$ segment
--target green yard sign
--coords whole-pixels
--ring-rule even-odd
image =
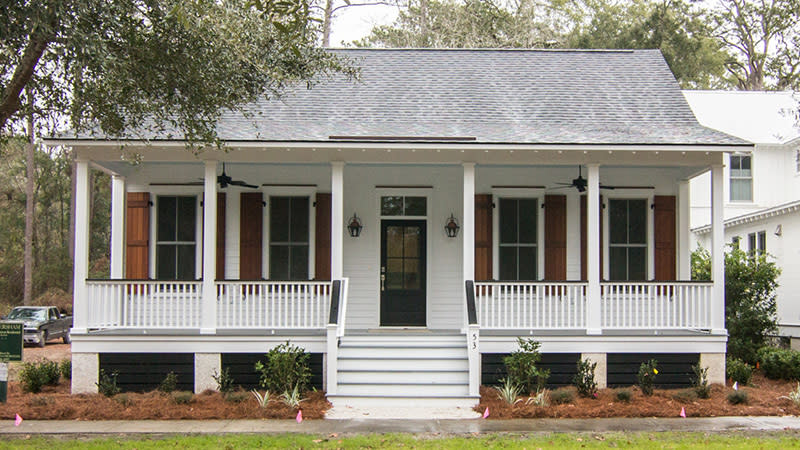
[[[23,323],[0,323],[0,362],[18,361],[22,361],[23,337]]]

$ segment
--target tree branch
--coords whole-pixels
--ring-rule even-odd
[[[38,34],[33,34],[24,51],[21,59],[15,70],[13,75],[9,83],[4,91],[0,100],[0,130],[4,129],[6,122],[20,109],[20,94],[32,77],[36,67],[50,40],[49,36]]]

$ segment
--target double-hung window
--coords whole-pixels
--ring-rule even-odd
[[[752,255],[762,255],[766,253],[766,231],[761,231],[756,233],[748,233],[749,253]]]
[[[196,238],[197,202],[195,196],[157,196],[156,271],[156,277],[160,280],[195,280],[196,260]]]
[[[517,198],[500,198],[499,203],[499,276],[501,280],[536,280],[538,273],[538,203],[537,199]]]
[[[609,279],[614,280],[645,280],[647,276],[647,201],[643,199],[610,199],[609,204],[609,220],[610,224],[609,233]]]
[[[731,155],[730,160],[730,201],[752,201],[753,196],[752,191],[752,160],[750,155]]]
[[[309,276],[309,197],[280,197],[272,196],[270,200],[270,211],[269,232],[270,236],[269,253],[269,265],[270,279],[281,280],[307,280]]]

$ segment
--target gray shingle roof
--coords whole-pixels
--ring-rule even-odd
[[[230,141],[330,141],[330,136],[433,137],[474,137],[477,143],[563,144],[616,144],[743,145],[745,141],[699,125],[659,50],[586,51],[582,50],[500,50],[344,49],[331,51],[352,59],[362,70],[361,80],[355,82],[336,77],[308,89],[304,86],[293,89],[280,101],[262,101],[245,108],[253,114],[249,117],[238,112],[225,113],[217,129],[221,138]]]

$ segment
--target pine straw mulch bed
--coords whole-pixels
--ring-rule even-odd
[[[177,404],[170,395],[158,392],[136,393],[125,393],[109,398],[99,394],[85,394],[71,395],[69,382],[63,382],[57,386],[45,386],[40,394],[23,393],[19,383],[13,382],[9,383],[7,403],[0,403],[0,419],[13,420],[18,413],[23,419],[50,420],[134,420],[153,419],[157,420],[182,419],[295,419],[298,411],[282,402],[277,395],[273,396],[266,408],[260,408],[254,396],[248,392],[242,392],[242,402],[226,401],[219,392],[209,391],[194,395],[189,404]],[[331,406],[323,392],[309,392],[304,395],[304,399],[300,404],[303,419],[321,419]]]
[[[574,387],[564,388],[572,390],[575,395],[572,403],[542,407],[526,403],[528,397],[521,397],[522,400],[511,406],[499,398],[497,389],[489,387],[481,387],[481,402],[473,410],[483,413],[488,406],[490,419],[535,418],[597,418],[620,417],[678,417],[683,406],[688,417],[739,416],[780,416],[800,414],[800,409],[787,398],[780,398],[788,395],[796,386],[795,382],[768,379],[759,374],[755,374],[749,386],[738,388],[748,393],[749,399],[748,404],[732,405],[727,399],[728,394],[733,391],[730,382],[726,386],[712,385],[710,399],[698,399],[691,389],[664,390],[656,389],[652,396],[644,396],[637,387],[624,388],[632,392],[632,398],[628,403],[617,400],[616,393],[619,389],[601,389],[597,398],[585,398],[578,396]]]

